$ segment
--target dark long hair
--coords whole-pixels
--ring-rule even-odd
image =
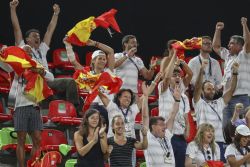
[[[122,96],[123,92],[129,92],[131,95],[131,101],[128,108],[135,102],[135,96],[131,89],[120,89],[120,90],[115,96],[113,100],[114,103],[117,104],[118,107],[120,107],[120,103],[119,98]]]
[[[240,145],[240,141],[242,137],[245,137],[237,133],[236,134],[233,142],[236,148],[240,153],[240,154],[244,156],[245,155],[242,150]],[[243,147],[245,148],[247,152],[250,152],[250,148],[249,150],[248,146],[249,145]]]
[[[91,109],[87,110],[83,118],[83,120],[80,126],[79,131],[80,135],[83,136],[88,136],[89,132],[89,127],[88,118],[94,114],[97,113],[99,116],[99,121],[97,127],[101,127],[102,123],[102,119],[98,110],[94,109]]]

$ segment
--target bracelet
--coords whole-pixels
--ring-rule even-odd
[[[59,14],[54,12],[53,15],[58,16]]]
[[[99,42],[96,41],[94,46],[98,48],[99,46]]]
[[[232,74],[234,75],[238,75],[238,72],[233,72]]]

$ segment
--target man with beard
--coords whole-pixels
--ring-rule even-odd
[[[170,54],[170,61],[167,67],[164,69],[163,74],[162,80],[159,84],[158,86],[159,94],[159,116],[160,116],[167,119],[171,117],[171,113],[175,103],[179,102],[178,111],[174,119],[173,128],[172,130],[173,136],[171,140],[172,145],[174,153],[175,161],[176,166],[180,167],[184,167],[185,157],[187,144],[185,138],[184,134],[186,129],[187,121],[187,119],[186,114],[189,112],[190,108],[188,97],[185,94],[183,90],[180,90],[181,94],[180,99],[176,99],[174,96],[174,90],[177,86],[181,88],[181,83],[184,81],[182,81],[180,68],[175,66],[175,63],[177,59],[176,52],[177,51],[171,50],[169,54]]]
[[[215,91],[215,87],[213,83],[209,81],[202,82],[203,80],[204,75],[203,75],[207,65],[208,65],[208,61],[203,59],[202,63],[198,77],[196,81],[193,100],[193,104],[196,115],[197,123],[198,126],[203,123],[209,123],[213,125],[215,130],[215,140],[219,146],[221,151],[221,157],[222,159],[225,163],[224,154],[225,149],[224,151],[223,145],[225,141],[224,141],[222,124],[223,118],[223,116],[222,118],[224,106],[225,107],[231,99],[237,84],[237,78],[239,65],[238,63],[234,63],[232,67],[232,79],[230,87],[220,99],[214,100]],[[203,98],[201,98],[201,95],[203,95]]]
[[[209,81],[215,85],[215,87],[216,91],[220,89],[221,89],[221,85],[222,75],[221,69],[218,61],[209,56],[212,51],[212,41],[211,37],[207,36],[203,36],[202,39],[202,45],[200,50],[200,54],[193,58],[189,61],[188,65],[191,69],[193,73],[193,77],[191,81],[191,85],[194,86],[196,82],[197,78],[199,74],[200,68],[203,60],[208,60],[209,63],[204,70],[204,74],[203,81]]]
[[[137,49],[138,43],[136,37],[133,35],[125,35],[122,40],[123,52],[121,53],[116,53],[115,56],[116,61],[115,64],[116,75],[122,79],[123,83],[123,84],[121,88],[127,89],[131,89],[136,95],[138,92],[137,88],[138,80],[138,74],[140,74],[143,78],[147,80],[151,80],[154,75],[154,69],[153,67],[149,69],[145,68],[144,64],[141,58],[137,57],[136,56]]]

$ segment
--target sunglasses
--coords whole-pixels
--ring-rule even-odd
[[[210,160],[211,160],[210,151],[208,150],[206,151],[207,155],[207,159]]]

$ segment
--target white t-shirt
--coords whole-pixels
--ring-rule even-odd
[[[229,144],[231,145],[227,146],[226,150],[224,156],[225,154],[225,158],[226,160],[229,156],[233,156],[237,159],[235,160],[239,160],[243,158],[243,156],[236,148],[234,144]],[[246,154],[247,150],[246,152],[246,149],[243,149],[243,153]],[[242,165],[239,167],[246,167],[246,166]],[[250,164],[247,164],[247,166],[248,167],[250,167]]]
[[[120,66],[115,69],[116,75],[122,79],[123,83],[122,87],[120,88],[131,89],[134,93],[138,93],[137,85],[138,83],[138,70],[139,68],[139,71],[145,67],[143,61],[138,57],[134,56],[130,58],[132,59],[132,61],[129,59],[125,60]],[[114,55],[116,61],[123,57],[125,55],[122,53],[117,53]],[[135,65],[136,63],[137,67]],[[138,66],[138,69],[137,68]]]
[[[127,109],[122,109],[123,111],[123,113],[122,112],[120,108],[112,101],[111,100],[106,108],[108,112],[109,126],[109,128],[107,136],[110,137],[114,136],[114,134],[112,130],[112,121],[113,117],[117,115],[121,115],[126,121],[127,119],[127,123],[125,123],[126,136],[135,138],[135,127],[134,129],[135,124],[135,120],[136,116],[139,112],[139,108],[138,108],[137,104],[132,104],[129,108],[128,113]],[[123,114],[126,113],[127,112],[127,113],[126,119],[125,118]]]
[[[169,162],[167,164],[165,161],[164,155],[166,151],[166,150],[164,151],[162,147],[163,147],[163,143],[161,147],[160,141],[163,140],[156,137],[150,132],[148,130],[147,135],[148,143],[148,147],[145,151],[144,149],[144,154],[146,162],[146,166],[149,167],[175,167],[175,159],[171,143],[171,139],[173,135],[167,128],[165,131],[165,140],[167,144],[168,149],[170,153],[169,157],[171,157]]]
[[[197,165],[198,166],[199,166],[205,162],[205,161],[210,159],[208,157],[212,158],[210,160],[212,160],[219,161],[220,159],[220,149],[217,143],[215,143],[215,147],[216,146],[214,155],[212,155],[212,152],[211,147],[208,147],[208,149],[204,151],[204,155],[202,152],[198,147],[198,145],[194,142],[196,141],[193,141],[188,144],[186,152],[186,156],[190,157],[193,161],[194,160]]]

